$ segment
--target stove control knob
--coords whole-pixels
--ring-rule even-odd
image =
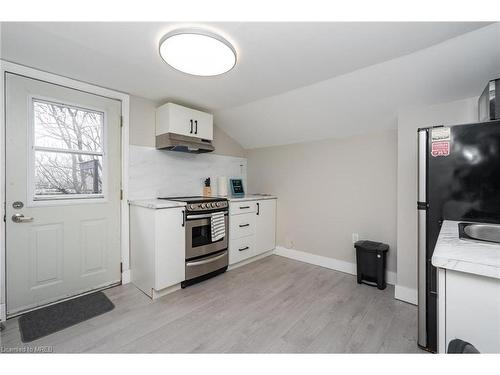
[[[213,208],[216,207],[216,203],[214,202],[212,203],[211,204],[212,209]]]
[[[205,208],[205,204],[203,202],[200,206],[200,208],[204,209]]]
[[[218,201],[216,204],[217,207],[220,207],[221,205],[220,201],[219,203]]]
[[[192,204],[188,207],[192,210],[194,210],[196,207],[196,205]]]

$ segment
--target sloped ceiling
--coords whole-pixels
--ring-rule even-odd
[[[494,36],[498,46],[498,27],[483,23],[213,23],[202,24],[156,23],[2,23],[2,58],[11,61],[158,101],[172,101],[215,112],[216,123],[226,132],[247,148],[297,142],[328,137],[339,137],[386,127],[399,107],[427,102],[445,101],[469,95],[476,95],[498,66],[498,50],[492,45]],[[222,35],[233,43],[238,52],[238,65],[227,74],[210,78],[189,76],[172,69],[161,60],[158,54],[158,41],[166,33],[175,28],[190,26],[204,27]]]
[[[339,138],[396,127],[397,113],[400,109],[440,103],[480,95],[488,80],[500,77],[500,24],[494,24],[411,54],[365,68],[305,87],[236,107],[215,112],[216,123],[246,148],[254,148],[295,143],[328,138]]]

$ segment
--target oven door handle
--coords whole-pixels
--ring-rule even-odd
[[[212,215],[210,214],[201,214],[197,215],[189,215],[187,216],[187,220],[194,219],[211,218]],[[224,211],[225,216],[227,216],[228,212],[229,211]]]
[[[197,266],[213,262],[222,258],[226,256],[227,255],[227,251],[225,251],[225,252],[217,256],[210,258],[198,261],[191,262],[187,262],[186,265],[188,267],[193,266]]]

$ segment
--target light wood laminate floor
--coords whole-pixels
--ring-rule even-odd
[[[131,284],[112,288],[105,292],[116,306],[113,311],[27,344],[21,344],[17,318],[8,320],[4,331],[0,333],[0,346],[5,348],[24,346],[52,346],[55,352],[143,352],[184,353],[188,352],[227,353],[336,353],[385,352],[408,353],[421,352],[416,345],[417,321],[417,307],[394,299],[394,290],[392,286],[383,291],[364,285],[358,285],[354,276],[274,255],[227,272],[214,278],[152,301]]]

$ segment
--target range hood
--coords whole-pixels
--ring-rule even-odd
[[[181,152],[194,153],[205,153],[214,151],[215,149],[213,146],[211,141],[195,137],[188,136],[171,133],[165,133],[156,136],[156,149],[161,149]]]

